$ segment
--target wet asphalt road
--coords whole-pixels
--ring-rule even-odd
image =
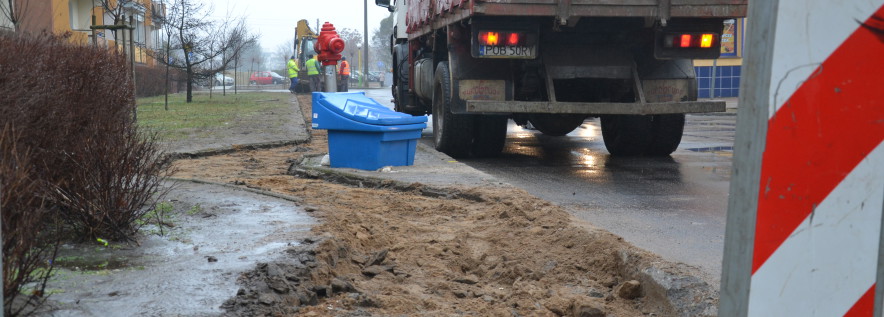
[[[578,219],[613,232],[637,246],[657,254],[668,260],[680,262],[699,267],[705,280],[718,287],[720,277],[726,214],[736,116],[732,114],[688,115],[683,140],[677,151],[668,157],[643,157],[623,158],[610,156],[604,146],[598,119],[589,119],[572,133],[562,137],[548,137],[536,131],[523,129],[510,121],[505,149],[500,157],[487,159],[464,159],[460,161],[510,184],[520,187],[541,198],[561,205]],[[390,93],[388,89],[366,90],[368,96],[389,105]],[[425,130],[421,142],[432,146],[432,127]]]

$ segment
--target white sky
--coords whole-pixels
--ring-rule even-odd
[[[315,25],[318,18],[321,26],[325,21],[333,24],[337,30],[348,28],[355,29],[364,34],[364,5],[368,2],[368,33],[370,37],[374,29],[378,28],[381,20],[389,15],[387,9],[374,5],[374,0],[321,0],[317,1],[299,0],[202,0],[214,6],[214,16],[223,16],[229,11],[232,16],[245,16],[250,30],[260,34],[260,44],[265,52],[274,52],[277,46],[290,40],[294,37],[295,27],[299,20],[306,19],[315,32],[320,33]]]

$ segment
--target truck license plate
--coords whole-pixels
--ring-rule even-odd
[[[535,58],[535,46],[486,46],[484,45],[479,47],[479,56],[483,57],[506,58]]]

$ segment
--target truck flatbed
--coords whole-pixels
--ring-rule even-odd
[[[643,17],[659,19],[694,17],[712,18],[716,17],[725,18],[745,17],[747,10],[748,0],[408,0],[408,10],[406,19],[410,38],[420,36],[446,25],[466,19],[474,15],[495,16],[547,16],[563,18],[578,17]]]

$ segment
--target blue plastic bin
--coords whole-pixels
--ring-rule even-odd
[[[331,167],[346,167],[367,170],[376,170],[385,166],[402,166],[413,165],[417,140],[426,126],[427,117],[421,116],[414,116],[394,111],[365,96],[364,92],[344,93],[329,93],[313,92],[312,97],[312,129],[328,129],[328,144]]]

